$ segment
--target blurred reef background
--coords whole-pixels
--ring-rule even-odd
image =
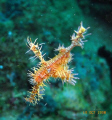
[[[26,0],[0,0],[0,120],[98,120],[112,120],[112,0]],[[53,49],[58,48],[59,44],[66,46],[70,45],[70,37],[80,24],[82,20],[84,27],[90,27],[86,34],[91,33],[93,34],[85,38],[89,41],[85,43],[83,50],[79,47],[75,47],[70,53],[74,54],[72,62],[70,64],[70,68],[74,68],[74,73],[79,73],[80,78],[75,86],[68,84],[62,84],[61,80],[56,80],[51,77],[50,83],[45,88],[45,92],[44,99],[39,102],[36,106],[30,105],[23,100],[27,96],[27,92],[31,87],[30,82],[29,84],[28,79],[27,72],[33,67],[37,65],[39,61],[38,59],[34,60],[28,58],[34,55],[31,51],[27,54],[24,53],[29,49],[26,45],[27,40],[26,40],[28,36],[32,38],[33,42],[38,37],[38,43],[45,43],[42,48],[43,54],[46,52],[45,59],[48,60],[53,57],[57,54]]]

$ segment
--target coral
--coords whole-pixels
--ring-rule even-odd
[[[43,99],[43,93],[45,89],[44,88],[45,84],[51,76],[52,77],[57,78],[61,78],[62,82],[67,82],[73,85],[75,85],[76,81],[76,79],[78,79],[80,78],[73,76],[78,74],[72,74],[73,69],[69,69],[68,63],[72,60],[72,54],[69,52],[76,46],[80,46],[82,49],[85,41],[81,40],[84,39],[84,34],[87,30],[89,27],[88,28],[84,28],[81,21],[81,24],[77,31],[75,31],[71,37],[71,45],[65,48],[66,47],[62,46],[59,45],[58,49],[54,49],[60,53],[53,58],[47,61],[44,60],[41,50],[42,46],[42,44],[39,45],[38,43],[36,44],[35,45],[37,38],[33,44],[30,38],[27,39],[28,45],[30,49],[30,50],[26,52],[33,51],[35,55],[34,57],[40,59],[40,63],[38,67],[36,69],[34,66],[33,71],[34,72],[29,71],[28,75],[32,78],[29,80],[32,85],[33,83],[32,91],[28,93],[30,93],[30,94],[28,98],[25,98],[25,100],[31,103],[35,104],[42,99]],[[75,34],[76,32],[76,36]]]

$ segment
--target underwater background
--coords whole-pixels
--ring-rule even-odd
[[[26,0],[0,0],[0,120],[111,120],[112,118],[112,0]],[[80,78],[77,82],[75,86],[66,83],[62,85],[62,81],[58,79],[51,78],[45,88],[45,93],[44,98],[35,106],[25,102],[24,98],[27,96],[27,91],[31,89],[31,85],[28,80],[29,80],[27,75],[28,71],[39,63],[39,59],[28,59],[34,55],[32,51],[27,54],[24,53],[29,49],[26,44],[28,35],[33,41],[38,38],[37,42],[40,44],[43,43],[42,48],[43,54],[46,53],[44,57],[46,61],[53,57],[58,53],[53,50],[59,47],[58,46],[63,44],[65,47],[69,46],[71,42],[70,37],[73,33],[75,29],[76,31],[82,20],[84,28],[90,27],[86,34],[91,33],[93,34],[84,37],[88,40],[85,44],[83,50],[79,47],[75,47],[70,53],[74,54],[73,59],[69,64],[70,68],[74,68],[74,73],[78,73],[78,77]]]

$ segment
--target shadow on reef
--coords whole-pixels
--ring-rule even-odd
[[[94,16],[95,19],[99,18],[100,19],[104,21],[108,24],[110,24],[108,25],[112,24],[112,6],[111,8],[112,4],[112,0],[85,0],[87,1],[81,0],[77,0],[78,4],[82,9],[83,7],[83,13],[86,14],[93,16]]]
[[[98,55],[103,58],[105,58],[106,61],[108,65],[110,70],[110,75],[111,85],[112,87],[112,52],[111,52],[107,50],[106,50],[105,46],[101,47],[100,47],[98,51]]]

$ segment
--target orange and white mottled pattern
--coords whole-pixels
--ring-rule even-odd
[[[84,39],[84,34],[88,28],[86,30],[83,26],[81,21],[81,24],[77,31],[74,32],[71,38],[71,45],[66,48],[63,46],[59,46],[56,50],[60,53],[53,58],[47,61],[45,61],[41,52],[41,44],[39,45],[38,43],[36,44],[35,45],[37,38],[33,44],[30,38],[27,39],[28,45],[30,49],[28,52],[30,51],[30,50],[34,52],[35,56],[33,57],[36,57],[40,59],[40,64],[39,68],[33,68],[33,72],[29,71],[28,75],[30,76],[30,80],[29,80],[32,85],[33,85],[32,90],[27,98],[25,98],[25,100],[33,104],[35,104],[42,99],[43,99],[44,86],[46,86],[45,84],[51,76],[52,77],[57,78],[61,78],[62,82],[67,82],[73,85],[75,85],[76,81],[76,79],[80,79],[79,78],[74,76],[78,74],[73,74],[72,71],[74,70],[70,69],[69,68],[68,64],[72,59],[72,54],[69,52],[76,46],[80,46],[82,49],[85,41],[81,40]]]

